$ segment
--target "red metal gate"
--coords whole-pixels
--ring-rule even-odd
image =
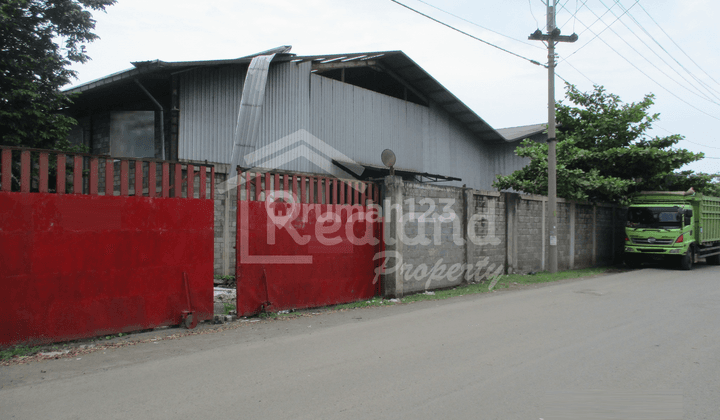
[[[381,228],[378,187],[371,183],[294,174],[264,173],[240,173],[238,189],[237,243],[237,315],[250,315],[260,312],[323,306],[371,298],[379,293],[380,287],[375,275],[375,256],[381,246],[380,236]]]
[[[192,312],[194,322],[212,318],[213,221],[214,167],[153,160],[115,159],[105,156],[78,154],[69,155],[54,151],[0,147],[0,288],[3,298],[0,307],[0,347],[21,343],[37,343],[59,341],[179,324]]]

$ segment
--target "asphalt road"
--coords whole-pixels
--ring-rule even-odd
[[[93,353],[78,359],[64,359],[0,368],[0,419],[349,419],[391,418],[414,419],[626,419],[631,418],[720,419],[720,268],[700,264],[691,272],[652,268],[522,290],[464,297],[449,300],[324,314],[290,320],[253,323],[234,330]]]

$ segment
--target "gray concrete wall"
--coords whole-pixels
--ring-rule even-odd
[[[214,218],[214,229],[215,233],[214,248],[214,275],[235,275],[236,269],[237,209],[237,188],[227,189],[227,176],[226,172],[229,165],[216,165],[216,188]]]
[[[385,296],[401,296],[405,294],[450,287],[465,282],[488,281],[500,274],[537,272],[546,270],[549,265],[549,218],[547,212],[547,197],[483,191],[470,189],[404,182],[395,177],[388,177],[384,190],[385,235],[394,243],[385,250],[396,253],[396,259],[401,262],[386,274],[385,279],[389,284],[385,289]],[[613,206],[582,203],[558,199],[558,266],[560,270],[576,269],[616,263],[622,249],[623,210]],[[402,210],[402,219],[386,210],[394,206]]]

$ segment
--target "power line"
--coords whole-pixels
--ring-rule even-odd
[[[717,81],[701,67],[675,42],[673,38],[669,35],[667,33],[649,13],[640,3],[641,8],[660,29],[682,53],[706,75],[717,84],[720,84],[718,81]]]
[[[683,99],[679,96],[668,89],[646,73],[642,69],[636,65],[630,60],[621,54],[597,34],[584,24],[581,19],[578,19],[578,21],[589,29],[588,30],[596,36],[592,39],[600,39],[604,44],[627,62],[642,74],[659,86],[659,87],[667,92],[682,102],[694,109],[714,119],[720,120],[717,116],[712,115],[695,106]],[[564,59],[566,61],[569,56]],[[636,0],[636,4],[638,3]]]
[[[580,34],[590,31],[595,36],[580,47],[563,60],[565,60],[575,54],[581,50],[590,43],[601,35],[604,31],[608,29],[616,22],[626,13],[633,7],[639,3],[639,0],[636,0],[635,3],[620,16],[615,19],[612,23],[606,25],[606,26],[603,30],[596,34],[591,30],[591,26],[593,26],[599,21],[608,13],[612,10],[610,8],[604,13],[599,17],[589,8],[588,8],[598,19],[589,26],[587,26],[581,21],[576,17],[577,20],[587,28]]]
[[[592,80],[569,62],[570,61],[564,61],[564,63],[568,65],[572,68],[582,76],[584,77],[594,85],[598,85],[598,83],[597,83]]]
[[[446,14],[452,16],[465,22],[485,30],[496,34],[520,43],[536,48],[543,49],[537,45],[514,38],[491,29],[487,28],[469,20],[457,15],[442,9],[427,2],[423,0],[417,0],[417,1],[430,7]]]
[[[720,147],[711,146],[699,143],[689,140],[685,139],[687,138],[683,138],[679,141],[684,141],[697,145],[709,148],[718,149],[720,149]],[[672,132],[661,126],[655,123],[652,123],[653,127],[656,127],[672,135],[678,134]]]
[[[531,15],[535,21],[536,23],[536,28],[540,29],[539,28],[539,23],[537,19],[534,14],[532,7],[531,0],[528,0],[528,2],[530,10]],[[542,47],[537,47],[540,48]]]
[[[504,48],[498,46],[466,32],[456,28],[450,25],[412,8],[396,0],[390,0],[390,1],[399,5],[418,14],[460,33],[490,46],[517,57],[527,61],[538,66],[547,67],[539,62],[520,55]]]
[[[716,102],[702,92],[698,90],[699,94],[691,90],[687,87],[681,84],[666,73],[636,49],[624,38],[608,26],[609,29],[629,47],[652,66],[679,86],[692,94],[720,106],[720,103]],[[682,79],[695,89],[697,89],[695,86],[661,57],[651,48],[621,20],[619,21],[632,33],[665,64],[678,74]],[[602,0],[598,1],[611,11],[611,8],[606,5]],[[624,14],[629,14],[629,8]],[[620,19],[619,16],[616,21]]]
[[[628,13],[628,17],[660,48],[682,69],[702,87],[706,89],[710,95],[720,100],[720,98],[711,91],[715,90],[708,86],[691,72],[681,63],[675,58],[675,56],[665,49],[643,26],[631,13]],[[649,49],[669,67],[692,87],[694,88],[708,100],[715,103],[706,95],[695,86],[668,63],[654,50],[648,45],[631,29],[623,22],[621,21],[625,27],[629,30]],[[623,8],[622,4],[618,3],[622,9]]]

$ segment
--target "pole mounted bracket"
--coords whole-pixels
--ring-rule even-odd
[[[549,41],[562,42],[575,42],[578,40],[578,36],[575,32],[571,35],[560,35],[561,32],[559,28],[555,28],[552,32],[548,34],[544,34],[538,29],[534,32],[527,38],[530,40]]]

